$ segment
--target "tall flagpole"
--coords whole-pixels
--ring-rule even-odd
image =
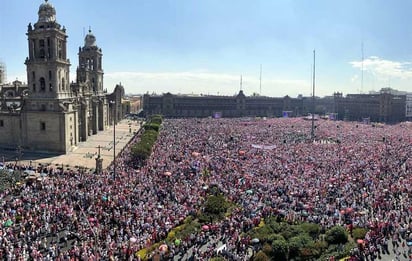
[[[311,137],[312,141],[313,141],[315,137],[314,128],[314,123],[315,105],[315,50],[313,50],[313,72],[312,95],[312,118],[311,133]]]

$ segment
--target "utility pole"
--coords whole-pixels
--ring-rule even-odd
[[[313,72],[312,95],[312,118],[311,133],[311,137],[312,141],[313,141],[315,137],[314,129],[314,125],[315,103],[315,50],[313,50]]]
[[[116,127],[115,129],[116,123],[116,104],[115,100],[109,102],[113,105],[113,180],[116,180],[116,144]]]
[[[259,95],[261,96],[261,92],[262,82],[262,64],[260,64],[260,86],[258,87],[260,87],[259,91]]]

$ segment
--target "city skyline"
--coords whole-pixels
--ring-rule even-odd
[[[330,95],[337,91],[345,93],[365,93],[387,87],[411,92],[412,66],[412,30],[406,24],[412,4],[405,0],[393,2],[368,0],[360,2],[352,0],[339,3],[327,1],[229,1],[221,2],[214,0],[201,2],[191,1],[124,1],[120,3],[92,0],[86,2],[54,0],[49,2],[56,8],[57,22],[66,27],[68,36],[68,57],[72,63],[70,80],[75,81],[75,74],[78,63],[77,54],[79,46],[83,46],[85,35],[90,27],[103,54],[104,86],[110,92],[119,81],[124,85],[127,93],[180,93],[232,95],[240,91],[240,79],[242,74],[242,88],[246,95],[257,93],[267,96],[311,96],[312,86],[313,49],[316,49],[316,96]],[[24,61],[28,54],[26,33],[28,24],[37,22],[37,12],[42,0],[29,1],[18,0],[4,2],[0,17],[0,60],[7,65],[7,82],[17,79],[27,82]],[[260,90],[260,68],[262,64],[262,86]]]

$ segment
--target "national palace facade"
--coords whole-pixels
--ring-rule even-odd
[[[292,98],[288,96],[282,97],[246,96],[242,90],[236,96],[186,95],[175,95],[168,93],[161,95],[151,95],[147,94],[143,96],[143,111],[145,115],[161,114],[167,117],[285,117],[295,117],[306,116],[314,110],[315,114],[324,115],[332,115],[335,119],[340,120],[361,121],[366,119],[372,122],[376,122],[395,123],[412,119],[412,97],[410,94],[397,92],[389,88],[384,88],[380,92],[368,94],[349,94],[345,96],[341,93],[334,93],[333,96],[317,97],[313,100],[312,97],[306,97],[300,96],[296,98]]]

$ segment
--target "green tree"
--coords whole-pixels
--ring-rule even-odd
[[[146,124],[143,126],[145,130],[153,130],[157,132],[158,132],[160,128],[160,124],[156,123],[150,123]]]
[[[300,256],[300,250],[305,247],[312,243],[312,239],[309,235],[305,234],[300,234],[300,235],[290,238],[288,242],[289,252],[289,258],[294,258]]]
[[[270,259],[263,251],[259,251],[255,256],[253,259],[255,261],[269,261]]]
[[[150,122],[159,124],[160,125],[163,121],[163,116],[161,115],[152,115],[149,120]]]
[[[287,260],[288,249],[288,245],[286,241],[284,240],[276,240],[272,242],[273,256],[274,260],[277,260],[282,261]]]
[[[352,232],[353,236],[354,241],[355,240],[360,239],[364,239],[368,230],[365,228],[355,227],[357,228],[354,228]]]
[[[262,251],[268,256],[272,256],[273,252],[273,249],[271,245],[267,243],[265,243],[262,248]]]
[[[302,232],[299,228],[298,226],[293,226],[286,223],[281,223],[283,224],[283,228],[281,232],[280,233],[286,240],[290,240],[289,239],[298,235]]]
[[[319,235],[320,231],[320,226],[318,224],[312,223],[306,223],[306,222],[299,225],[300,230],[301,230],[309,235],[312,239],[316,239]]]
[[[225,197],[221,194],[217,195],[212,195],[208,197],[205,203],[204,213],[212,217],[212,219],[218,219],[224,216],[229,206],[229,205]]]
[[[345,244],[348,240],[348,238],[346,230],[341,226],[335,226],[328,230],[325,235],[325,240],[330,244]]]

